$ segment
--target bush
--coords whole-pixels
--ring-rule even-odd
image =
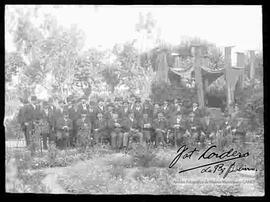
[[[132,149],[132,155],[134,160],[134,164],[138,166],[144,167],[148,167],[152,164],[151,163],[155,157],[155,152],[151,149],[140,144],[135,144]]]
[[[152,179],[152,178],[157,179],[159,176],[159,172],[157,168],[149,167],[151,168],[142,168],[137,171],[134,176],[135,179],[139,180],[143,180],[143,178],[147,178]]]
[[[176,87],[167,83],[163,83],[153,82],[151,88],[151,94],[150,96],[153,101],[161,102],[167,99],[173,99],[178,98],[185,101],[184,103],[185,107],[188,107],[189,104],[193,102],[198,102],[198,100],[196,90],[195,88],[189,88],[181,86],[182,87]]]

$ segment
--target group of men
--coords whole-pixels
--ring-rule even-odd
[[[79,102],[75,103],[69,97],[65,103],[60,102],[58,106],[53,105],[52,100],[39,102],[35,96],[32,96],[29,103],[25,103],[18,113],[18,120],[24,132],[27,145],[31,144],[31,135],[36,128],[37,122],[42,123],[42,129],[40,133],[43,144],[43,149],[47,149],[49,143],[55,143],[60,149],[64,149],[68,147],[76,147],[85,148],[92,145],[102,143],[109,143],[113,149],[125,149],[129,148],[130,142],[135,141],[145,145],[152,144],[156,146],[171,144],[177,146],[184,144],[194,145],[203,147],[208,144],[215,143],[222,147],[230,143],[227,141],[233,141],[233,134],[240,134],[241,138],[245,136],[245,128],[240,120],[232,122],[229,114],[223,124],[217,125],[214,120],[210,117],[210,113],[204,113],[198,107],[198,103],[193,103],[192,106],[184,106],[180,99],[166,100],[162,103],[153,103],[147,99],[142,103],[140,98],[132,97],[129,99],[125,99],[117,97],[113,101],[100,98],[95,102],[90,101],[85,97],[81,98]],[[218,136],[217,134],[223,134]]]

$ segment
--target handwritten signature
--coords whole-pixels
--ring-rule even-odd
[[[183,170],[179,171],[179,173],[187,172],[188,171],[197,169],[202,168],[201,173],[217,173],[220,175],[224,173],[223,178],[227,177],[229,173],[235,172],[243,170],[257,170],[254,168],[249,168],[245,166],[241,165],[242,166],[237,167],[235,161],[228,166],[228,167],[224,165],[224,162],[231,161],[242,158],[246,158],[250,155],[249,152],[242,153],[237,151],[232,148],[229,150],[219,154],[212,150],[217,147],[216,146],[215,144],[207,149],[201,154],[199,155],[197,160],[206,159],[217,159],[217,161],[201,165]],[[195,148],[191,150],[185,145],[184,145],[178,149],[177,154],[168,167],[171,168],[178,162],[180,158],[185,159],[191,159],[192,156],[199,153],[199,149]]]

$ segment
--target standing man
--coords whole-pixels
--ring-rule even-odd
[[[64,108],[64,111],[67,111],[69,118],[72,122],[72,130],[70,132],[69,141],[68,145],[75,147],[77,135],[77,131],[76,122],[79,116],[80,116],[80,112],[83,110],[79,107],[79,113],[78,115],[75,109],[74,104],[72,101],[72,100],[71,96],[67,98],[67,103]],[[83,98],[85,106],[86,107],[82,109],[86,109],[87,112],[88,110],[86,103],[86,98]]]
[[[162,107],[163,116],[167,119],[171,118],[170,117],[171,109],[169,105],[169,100],[165,100]]]
[[[31,128],[31,114],[29,110],[30,108],[30,103],[26,100],[22,100],[23,104],[24,105],[20,108],[17,119],[21,126],[21,128],[23,132],[25,137],[26,144],[27,148],[29,146],[29,142],[30,134],[29,134],[32,129]]]
[[[143,104],[143,108],[142,112],[143,114],[147,113],[148,115],[148,117],[153,118],[153,107],[150,103],[150,100],[148,99],[146,99]]]
[[[196,114],[194,115],[198,118],[201,117],[202,114],[200,109],[198,107],[198,103],[194,102],[192,106],[192,112]]]
[[[42,127],[43,127],[41,135],[42,135],[43,149],[47,150],[48,148],[48,141],[50,142],[54,140],[53,136],[55,125],[54,114],[54,110],[52,106],[51,107],[47,101],[44,101],[43,103],[42,114],[42,118],[43,122]]]
[[[138,98],[135,103],[135,105],[133,109],[134,116],[137,121],[137,123],[140,119],[141,121],[143,109],[141,105],[141,100]]]
[[[181,103],[180,99],[176,99],[175,98],[174,103],[171,107],[171,115],[172,119],[174,117],[179,113],[181,113],[183,116],[184,112],[184,108],[182,102]]]
[[[69,139],[70,134],[73,130],[73,125],[72,121],[69,117],[69,115],[68,111],[64,111],[64,117],[61,118],[57,120],[56,124],[57,138],[58,145],[59,145],[61,149],[66,149],[68,146],[70,142]]]
[[[153,120],[158,118],[158,114],[161,110],[160,104],[157,102],[154,103],[153,114],[152,120],[153,118]]]
[[[95,110],[95,114],[97,117],[98,112],[99,113],[105,114],[106,111],[104,103],[104,99],[100,98],[98,100],[98,104]]]
[[[121,117],[125,119],[126,118],[128,118],[130,113],[131,113],[131,109],[130,111],[128,100],[124,100],[123,103],[123,109],[122,107],[120,114],[121,112]]]

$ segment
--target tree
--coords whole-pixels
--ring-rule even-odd
[[[111,93],[114,93],[115,88],[120,82],[120,77],[119,72],[116,67],[108,67],[104,69],[101,73],[105,81],[110,88]]]
[[[19,17],[17,21],[16,27],[14,30],[14,39],[17,49],[17,53],[21,55],[26,62],[25,68],[21,71],[19,80],[25,84],[21,86],[27,87],[33,94],[34,86],[40,84],[48,89],[57,97],[64,100],[68,95],[74,92],[73,86],[74,82],[75,66],[76,68],[79,53],[83,46],[84,42],[84,35],[82,31],[78,30],[76,26],[72,26],[69,28],[65,28],[58,25],[56,20],[53,16],[36,11],[31,7],[27,7],[27,9],[17,9]],[[40,24],[35,24],[34,21],[36,18],[41,20]],[[51,80],[47,78],[52,77]]]
[[[19,71],[21,68],[25,68],[26,65],[23,59],[19,53],[15,52],[10,52],[12,53],[6,53],[5,56],[5,82],[10,82],[12,81],[12,77],[13,75],[17,75]]]

